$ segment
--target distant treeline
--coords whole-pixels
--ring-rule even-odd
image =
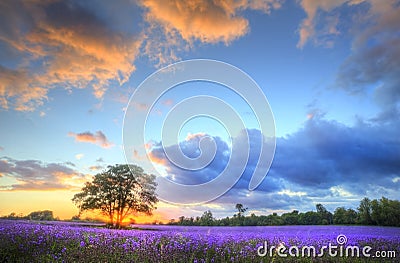
[[[36,211],[32,212],[27,215],[20,214],[16,214],[15,212],[10,213],[10,214],[5,216],[1,216],[0,219],[17,220],[25,220],[46,221],[58,221],[60,220],[58,216],[54,218],[53,211],[49,210],[44,210],[42,211]],[[99,218],[91,218],[87,217],[85,218],[81,218],[80,215],[75,215],[69,220],[62,220],[65,221],[76,221],[87,222],[102,223],[105,221]]]
[[[59,220],[59,218],[57,216],[56,219],[53,215],[53,211],[48,210],[45,210],[41,211],[35,211],[25,216],[21,214],[12,213],[6,216],[4,216],[0,217],[2,219],[20,220],[21,219],[29,220],[48,221]]]
[[[237,211],[233,216],[219,219],[214,218],[211,211],[205,211],[202,216],[192,217],[186,217],[182,216],[177,219],[171,219],[168,224],[172,225],[201,226],[265,226],[288,225],[328,225],[332,224],[341,225],[367,225],[390,226],[395,226],[400,227],[400,201],[392,200],[383,197],[379,200],[371,200],[367,198],[362,199],[356,210],[350,208],[340,207],[336,208],[333,213],[329,212],[322,204],[316,204],[316,211],[300,212],[296,210],[280,215],[276,213],[269,215],[262,215],[258,216],[254,214],[248,215],[244,215],[247,210],[242,204],[236,204]]]

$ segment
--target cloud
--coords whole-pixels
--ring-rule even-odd
[[[26,70],[18,69],[14,70],[6,68],[0,65],[0,79],[2,80],[0,84],[0,106],[5,109],[12,108],[19,111],[32,111],[36,107],[43,105],[44,101],[47,100],[47,88],[39,87],[29,84],[31,80],[30,74]],[[11,100],[8,98],[15,98],[15,100]]]
[[[217,43],[222,42],[227,45],[233,41],[245,35],[249,32],[249,21],[241,14],[246,10],[257,10],[268,14],[271,10],[280,8],[280,1],[276,0],[252,1],[235,1],[231,0],[215,1],[200,1],[196,0],[184,1],[177,0],[165,2],[150,0],[142,0],[138,2],[143,6],[145,12],[144,17],[149,26],[146,35],[151,35],[155,41],[145,43],[144,48],[145,53],[150,55],[150,59],[158,61],[161,65],[173,60],[177,59],[176,51],[187,50],[191,48],[194,42],[198,41],[202,43]]]
[[[169,107],[173,105],[174,104],[174,100],[172,99],[167,99],[163,101],[162,104]]]
[[[280,0],[248,1],[225,0],[221,1],[173,1],[163,2],[151,0],[142,0],[134,1],[122,0],[114,3],[93,1],[37,1],[8,0],[0,2],[0,58],[2,62],[0,66],[0,107],[4,109],[13,109],[19,111],[33,111],[41,107],[49,98],[49,89],[65,89],[71,93],[74,89],[90,88],[94,96],[101,101],[110,86],[121,85],[128,81],[135,68],[134,64],[138,56],[143,55],[158,66],[177,60],[179,54],[193,48],[195,42],[213,44],[222,42],[226,45],[248,33],[250,29],[249,22],[244,15],[245,10],[255,10],[269,14],[271,10],[280,8]],[[125,96],[117,99],[126,100]]]
[[[384,195],[396,199],[400,197],[398,193],[398,185],[392,181],[398,174],[400,166],[400,141],[394,131],[399,129],[400,123],[396,122],[381,124],[360,121],[351,126],[347,126],[338,122],[325,120],[322,115],[317,115],[305,122],[304,127],[291,135],[284,138],[278,138],[275,158],[269,174],[265,181],[275,178],[279,178],[283,188],[295,192],[304,192],[308,194],[301,197],[303,208],[309,202],[308,209],[312,208],[313,204],[320,202],[325,203],[332,208],[343,205],[356,207],[360,199],[366,196],[373,198],[379,198]]]
[[[381,1],[369,0],[335,0],[337,1],[325,0],[316,1],[310,0],[302,0],[300,4],[307,16],[301,23],[299,27],[299,40],[297,44],[297,48],[303,48],[311,39],[315,45],[323,45],[330,48],[333,44],[332,36],[333,37],[340,34],[339,26],[341,21],[345,19],[341,15],[341,11],[348,12],[353,12],[352,18],[354,18],[359,10],[355,9],[359,7],[364,3],[379,2]],[[352,23],[355,21],[344,21],[348,23]],[[352,10],[344,10],[349,7]],[[347,24],[344,28],[349,28]],[[341,8],[341,10],[337,9]]]
[[[0,108],[22,111],[33,111],[42,106],[49,98],[49,89],[62,88],[71,92],[73,89],[90,88],[97,99],[101,100],[110,86],[117,84],[121,85],[127,81],[135,69],[134,63],[137,57],[142,54],[161,65],[178,59],[178,53],[189,50],[194,41],[205,43],[216,43],[223,42],[227,44],[245,35],[249,30],[249,21],[241,14],[246,10],[256,10],[266,13],[281,6],[279,0],[250,1],[235,1],[231,0],[217,1],[174,1],[162,2],[150,0],[129,1],[124,0],[113,3],[106,2],[58,1],[37,1],[7,0],[0,3],[0,43],[2,48],[0,54],[2,62],[0,66]],[[145,19],[144,23],[137,18]]]
[[[145,103],[133,102],[132,102],[134,106],[137,110],[144,111],[146,111],[149,107],[149,105]]]
[[[400,24],[400,6],[393,1],[371,1],[369,10],[357,23],[361,25],[353,41],[353,52],[343,63],[339,69],[337,77],[337,86],[347,91],[352,94],[360,94],[372,93],[376,103],[382,107],[386,116],[391,112],[393,113],[398,111],[400,99],[400,51],[399,47],[400,43],[400,29],[398,25]]]
[[[236,15],[236,10],[241,6],[227,6],[224,2],[202,1],[170,1],[168,2],[150,1],[142,1],[143,5],[148,11],[146,14],[146,19],[152,22],[156,22],[162,25],[166,31],[176,30],[182,38],[189,42],[195,39],[205,42],[213,43],[222,41],[228,43],[233,40],[246,34],[248,30],[248,22],[245,18]]]
[[[400,48],[400,27],[400,6],[397,1],[362,0],[354,1],[343,0],[335,1],[324,0],[322,1],[302,0],[301,5],[307,15],[300,27],[300,39],[297,47],[302,48],[308,41],[312,40],[314,44],[326,44],[330,45],[334,42],[331,37],[343,32],[349,34],[352,40],[351,54],[343,61],[338,70],[334,87],[342,89],[353,95],[372,95],[372,98],[383,111],[371,120],[378,121],[389,121],[396,118],[400,110]]]
[[[334,1],[326,0],[317,1],[309,0],[302,0],[301,5],[306,13],[307,17],[301,22],[299,30],[300,39],[297,45],[298,48],[303,48],[306,43],[311,39],[315,39],[316,35],[325,34],[338,34],[338,31],[336,27],[337,22],[334,18],[330,17],[325,22],[329,22],[327,27],[325,27],[320,31],[316,33],[317,20],[317,13],[321,10],[325,12],[328,12],[344,4],[351,2],[348,0],[338,0]]]
[[[76,154],[75,157],[78,161],[79,160],[83,158],[84,156],[84,154],[80,153],[81,154]]]
[[[69,131],[68,136],[74,137],[76,142],[85,142],[99,145],[103,148],[109,148],[113,146],[114,146],[106,137],[101,131],[98,131],[94,134],[88,131],[87,132],[77,133],[70,132]]]
[[[200,133],[190,136],[183,141],[179,143],[180,149],[175,146],[169,146],[163,149],[161,144],[154,144],[149,153],[150,159],[156,164],[164,166],[168,179],[180,184],[191,185],[205,183],[214,179],[223,172],[228,163],[233,171],[242,171],[241,160],[248,160],[242,176],[235,186],[222,197],[216,200],[215,203],[224,202],[234,202],[244,200],[249,201],[247,195],[250,193],[248,189],[250,180],[257,164],[261,148],[260,142],[262,134],[257,130],[247,130],[240,133],[237,137],[233,138],[237,147],[238,155],[230,160],[230,154],[231,150],[228,144],[219,137],[212,137],[217,149],[214,157],[210,163],[202,169],[194,170],[183,169],[170,162],[168,158],[177,159],[176,155],[181,151],[189,158],[195,158],[199,156],[199,142],[204,139],[210,137],[209,135]],[[280,179],[275,177],[275,178],[264,180],[258,188],[265,195],[273,192],[282,190]],[[249,156],[247,156],[247,149],[242,148],[245,143],[246,138],[245,133],[248,134],[250,143]],[[195,168],[200,165],[194,160],[189,161]],[[183,196],[179,197],[187,201],[191,198]],[[270,146],[265,142],[263,151]],[[169,157],[166,156],[165,151],[169,151]],[[178,195],[181,193],[171,193],[171,195]],[[231,199],[226,197],[231,195]]]
[[[188,133],[185,139],[187,141],[193,140],[194,139],[198,140],[206,136],[207,136],[207,134],[203,132],[198,132],[200,133],[193,133],[195,134],[189,133]]]
[[[98,165],[94,165],[96,166],[91,166],[90,165],[89,170],[94,171],[100,170],[104,168],[105,167]]]
[[[400,167],[400,143],[392,129],[398,129],[400,123],[393,123],[389,125],[375,125],[370,123],[360,122],[351,127],[332,121],[323,120],[320,116],[306,121],[304,128],[286,138],[280,138],[277,143],[277,149],[274,163],[271,170],[279,174],[285,179],[302,187],[318,187],[318,189],[328,189],[338,184],[357,185],[351,191],[364,195],[366,190],[374,184],[380,184],[386,187],[394,187],[389,182],[396,173]]]
[[[293,209],[308,210],[313,209],[317,202],[325,203],[330,208],[343,205],[351,205],[356,206],[363,197],[378,198],[385,196],[396,199],[400,198],[398,191],[399,185],[400,157],[400,141],[396,131],[400,130],[400,122],[380,123],[359,121],[352,126],[347,126],[337,122],[324,119],[324,115],[317,114],[305,122],[303,127],[296,132],[286,137],[277,138],[277,145],[274,161],[267,176],[256,190],[251,193],[248,189],[249,181],[256,166],[261,147],[260,140],[261,133],[257,130],[248,130],[250,145],[250,153],[246,168],[241,178],[234,187],[221,197],[213,202],[217,204],[229,204],[242,203],[254,209],[280,209],[289,210]],[[181,184],[197,184],[206,182],[218,176],[228,162],[230,149],[226,142],[217,137],[213,137],[217,147],[217,152],[214,159],[207,167],[193,172],[185,169],[181,169],[170,162],[160,144],[155,145],[150,152],[153,161],[165,167],[167,174],[167,178]],[[198,142],[203,136],[199,135],[180,142],[180,148],[185,155],[192,158],[199,155]],[[245,158],[246,149],[239,148],[243,155],[239,158]],[[245,137],[239,136],[234,139],[240,143]],[[236,163],[234,159],[231,165]]]
[[[218,150],[213,160],[206,168],[193,171],[183,169],[171,163],[165,153],[166,150],[171,153],[171,157],[176,159],[180,154],[179,148],[175,146],[169,146],[164,149],[160,143],[154,145],[149,153],[149,158],[156,164],[165,166],[166,170],[168,174],[168,178],[178,183],[188,185],[205,183],[215,178],[222,172],[228,160],[227,155],[229,148],[227,144],[220,137],[213,137],[213,138]],[[193,136],[180,143],[180,147],[183,153],[190,158],[195,158],[200,155],[199,142],[202,138],[206,138],[208,136],[204,134],[197,134],[197,136]],[[194,167],[198,165],[193,159],[191,163]]]
[[[27,190],[53,190],[76,189],[81,186],[86,179],[86,176],[74,170],[63,164],[53,163],[46,163],[36,160],[17,160],[5,157],[0,159],[0,173],[5,177],[10,178],[16,181],[14,184],[0,185],[0,191]]]
[[[93,93],[96,98],[101,99],[110,84],[116,82],[121,84],[127,81],[130,75],[135,69],[133,63],[139,51],[141,40],[135,33],[121,32],[122,28],[111,27],[112,15],[108,15],[107,20],[88,5],[73,1],[3,1],[0,10],[0,41],[3,51],[0,56],[11,63],[0,64],[0,107],[7,109],[14,109],[20,111],[32,111],[41,106],[48,98],[48,90],[57,87],[68,89],[89,87],[93,89]],[[127,22],[132,21],[129,17],[125,17]],[[112,10],[103,7],[103,11]],[[98,7],[105,4],[95,4]]]
[[[64,164],[69,166],[76,167],[76,165],[74,163],[70,162],[65,162]]]

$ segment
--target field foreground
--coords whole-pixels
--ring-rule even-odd
[[[37,222],[0,220],[0,262],[272,262],[400,262],[400,228],[352,226],[278,226],[256,227],[191,227],[169,226],[141,226],[145,230],[114,230],[62,222],[48,222],[44,224]],[[364,256],[361,250],[367,246],[371,246],[367,251],[369,256]],[[359,257],[351,253],[355,246],[359,248]]]

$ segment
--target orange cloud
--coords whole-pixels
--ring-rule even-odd
[[[150,141],[146,143],[145,142],[144,146],[146,150],[150,150],[154,145],[154,142]]]
[[[2,27],[0,40],[12,54],[17,54],[14,61],[21,61],[16,68],[8,68],[0,65],[0,107],[7,109],[12,108],[19,111],[33,111],[47,99],[48,89],[57,87],[70,88],[92,88],[94,96],[99,99],[103,97],[110,83],[115,81],[122,84],[128,80],[130,75],[135,69],[133,63],[139,51],[141,41],[138,37],[126,35],[111,29],[91,11],[75,4],[55,1],[47,1],[41,2],[27,1],[22,3],[16,1],[8,5],[2,6],[2,16],[6,23]]]
[[[147,156],[146,153],[142,154],[138,151],[139,150],[134,149],[132,154],[132,158],[138,160],[138,161],[143,160],[147,160]]]
[[[205,134],[207,133],[201,132],[197,133],[193,133],[195,134],[189,133],[188,133],[185,139],[187,141],[189,141],[193,139],[199,139],[207,135]]]
[[[152,0],[143,0],[142,5],[147,9],[146,20],[152,23],[160,23],[166,31],[176,30],[184,40],[191,42],[194,39],[210,43],[223,42],[228,43],[246,34],[249,29],[249,23],[247,19],[239,15],[239,12],[248,9],[259,10],[269,14],[271,8],[280,8],[279,1],[235,1],[231,0],[217,1],[204,1],[200,0],[180,1],[178,0],[165,2]]]
[[[233,40],[246,34],[248,30],[248,21],[242,17],[236,16],[235,7],[232,9],[222,5],[222,2],[220,5],[210,1],[172,1],[164,2],[148,0],[149,1],[143,1],[143,5],[148,9],[147,17],[148,21],[153,21],[162,24],[166,31],[177,30],[184,40],[190,41],[193,39],[198,39],[203,42],[209,42],[213,43],[222,41],[228,43]]]
[[[47,89],[42,87],[36,86],[36,82],[35,77],[31,77],[29,73],[25,70],[11,70],[4,67],[0,65],[0,79],[2,80],[0,83],[0,107],[6,109],[13,108],[19,111],[33,111],[37,107],[43,105],[44,101],[47,100]],[[15,101],[10,101],[9,98],[15,98]]]
[[[149,153],[148,151],[148,156],[151,161],[155,164],[162,165],[164,166],[168,164],[165,158],[161,158],[157,156],[152,152],[154,151],[150,151]]]
[[[57,0],[51,1],[9,1],[5,4],[0,4],[0,42],[9,62],[0,65],[0,107],[4,109],[14,109],[20,111],[34,111],[48,99],[49,89],[62,88],[71,91],[76,88],[90,88],[97,99],[101,100],[112,83],[121,85],[127,81],[135,69],[134,62],[139,54],[144,54],[160,65],[179,59],[177,53],[188,50],[193,47],[193,42],[212,43],[223,42],[227,44],[245,35],[249,30],[249,21],[242,15],[244,10],[257,10],[268,14],[273,9],[280,8],[280,0],[230,0],[208,1],[197,0],[183,1],[178,0],[168,1],[142,0],[113,3],[106,1],[97,3],[105,13],[101,15],[92,6]],[[134,15],[124,10],[133,10],[138,5],[143,6],[144,28],[136,28]],[[116,4],[121,12],[114,12]]]
[[[227,45],[231,42],[245,35],[249,30],[249,21],[241,15],[242,11],[249,9],[261,11],[268,14],[273,9],[280,8],[280,0],[244,0],[240,1],[230,0],[210,1],[194,0],[184,1],[176,0],[170,1],[142,0],[138,2],[145,8],[145,18],[149,25],[149,30],[145,33],[150,36],[156,41],[146,41],[144,49],[145,53],[152,59],[158,61],[161,65],[178,59],[175,51],[184,50],[188,50],[193,46],[193,42],[197,40],[203,43],[214,43],[223,42]]]
[[[85,142],[99,145],[100,146],[103,148],[109,148],[113,146],[113,145],[106,137],[101,131],[98,131],[94,134],[90,132],[86,131],[88,132],[78,133],[78,134],[71,132],[68,133],[68,136],[74,137],[76,142]]]

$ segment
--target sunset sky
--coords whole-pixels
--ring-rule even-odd
[[[275,119],[276,147],[275,157],[268,175],[256,190],[248,191],[248,182],[255,164],[254,153],[250,156],[243,176],[235,186],[220,198],[202,205],[181,206],[160,202],[154,216],[141,220],[148,221],[200,215],[210,209],[216,217],[233,216],[235,203],[241,203],[257,214],[279,213],[296,209],[302,211],[315,210],[315,204],[322,202],[330,211],[339,206],[356,208],[362,197],[400,199],[400,1],[362,0],[281,1],[221,0],[157,1],[153,0],[87,1],[28,0],[24,1],[7,0],[0,3],[0,216],[13,212],[26,214],[32,211],[49,209],[62,219],[70,218],[78,212],[70,200],[86,181],[110,165],[125,162],[122,137],[124,114],[133,91],[153,72],[174,62],[199,58],[223,61],[241,69],[257,82],[268,100]],[[202,94],[224,99],[245,115],[250,109],[224,87],[213,83],[200,82],[179,86],[163,96],[157,104],[146,137],[154,146],[149,152],[158,167],[172,180],[186,184],[200,183],[215,178],[227,161],[224,152],[229,151],[229,136],[220,124],[210,119],[194,120],[182,128],[179,139],[190,155],[198,149],[192,146],[203,136],[210,135],[215,139],[219,158],[192,177],[167,162],[159,147],[159,126],[154,123],[187,97]],[[260,137],[260,131],[253,125],[252,117],[246,117],[250,143]],[[143,163],[143,156],[137,154],[136,163],[152,173],[158,170]],[[148,106],[138,103],[136,107],[139,112]]]

